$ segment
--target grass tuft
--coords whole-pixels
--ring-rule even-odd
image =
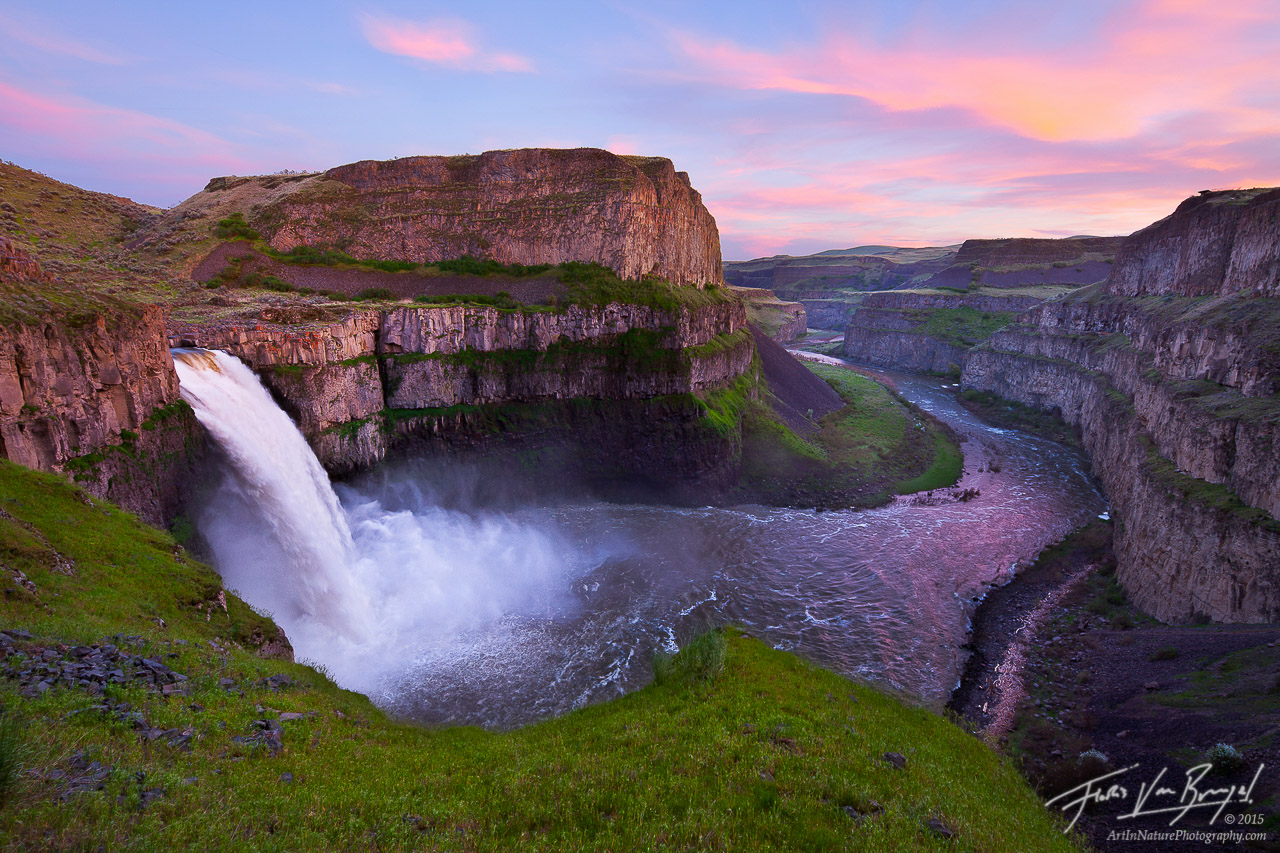
[[[4,808],[12,798],[18,785],[22,771],[31,754],[31,750],[25,738],[23,722],[13,710],[5,708],[0,710],[0,809]]]
[[[710,630],[696,637],[675,655],[662,652],[655,654],[653,664],[655,685],[680,684],[689,685],[709,682],[723,671],[728,647],[723,630]]]

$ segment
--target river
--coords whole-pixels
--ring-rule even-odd
[[[241,421],[276,416],[259,408],[275,407],[249,371],[226,355],[216,364],[177,354],[183,391],[226,455],[218,487],[207,494],[196,520],[228,585],[283,624],[299,657],[320,664],[342,685],[364,692],[393,715],[426,723],[463,723],[504,729],[620,695],[650,681],[652,654],[670,650],[708,626],[731,623],[818,664],[939,709],[963,672],[969,615],[985,590],[1030,562],[1038,551],[1107,509],[1084,460],[1076,451],[1026,434],[986,426],[957,404],[955,385],[927,377],[888,374],[901,395],[947,423],[964,439],[965,472],[957,489],[904,497],[876,510],[823,512],[758,506],[683,508],[556,499],[518,505],[486,503],[473,470],[402,462],[385,464],[331,490],[316,462],[305,476],[292,472],[299,434],[288,452],[258,445],[285,441],[279,423],[244,436]],[[956,500],[956,490],[977,490],[976,498]],[[215,391],[234,383],[224,401]]]

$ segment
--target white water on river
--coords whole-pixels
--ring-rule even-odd
[[[979,497],[961,503],[946,493],[905,497],[876,510],[825,512],[752,506],[696,509],[549,499],[516,505],[486,502],[474,468],[403,461],[386,464],[334,489],[298,431],[248,369],[222,352],[174,351],[184,395],[223,453],[218,482],[197,511],[197,523],[228,586],[283,625],[299,657],[324,665],[340,684],[366,693],[391,712],[426,722],[457,721],[503,728],[618,695],[647,682],[654,650],[670,649],[708,625],[732,623],[833,669],[918,697],[934,707],[944,703],[963,667],[967,622],[975,598],[1056,539],[1106,509],[1081,456],[1051,442],[983,425],[955,403],[954,390],[924,377],[893,376],[902,395],[947,422],[965,438],[966,471],[958,489],[979,489]]]

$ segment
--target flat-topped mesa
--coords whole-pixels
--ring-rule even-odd
[[[1112,258],[1124,243],[1125,237],[1073,237],[1069,238],[1011,238],[966,240],[961,246],[952,265],[925,282],[924,286],[964,289],[972,286],[1010,288],[1046,285],[1067,285],[1076,286],[1100,282],[1110,274]]]
[[[1280,296],[1280,187],[1211,192],[1205,191],[1182,202],[1173,214],[1132,235],[1117,255],[1113,271],[1104,288],[1109,293],[1126,296],[1175,294],[1185,296],[1221,295],[1246,290],[1261,296]]]
[[[465,256],[529,265],[573,261],[602,263],[627,280],[652,275],[682,285],[700,286],[723,280],[717,225],[684,172],[677,172],[667,158],[616,155],[600,149],[576,149],[520,149],[459,156],[414,156],[385,161],[359,161],[317,175],[244,179],[216,178],[206,187],[205,194],[239,188],[252,181],[262,185],[261,208],[247,215],[274,248],[286,251],[300,245],[333,245],[361,259],[407,260],[426,263]]]

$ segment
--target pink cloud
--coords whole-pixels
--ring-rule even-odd
[[[19,22],[11,16],[0,16],[0,26],[6,39],[22,43],[41,51],[69,56],[83,61],[111,65],[124,65],[130,63],[130,59],[104,51],[78,40],[51,31],[44,27],[28,25]]]
[[[902,45],[884,47],[858,33],[835,32],[819,42],[770,51],[746,49],[730,41],[677,32],[671,38],[690,66],[692,75],[729,88],[857,97],[896,112],[956,107],[1029,138],[1054,141],[1119,139],[1134,136],[1169,116],[1199,109],[1214,109],[1226,117],[1232,130],[1254,132],[1280,130],[1275,113],[1249,105],[1249,92],[1280,89],[1280,64],[1275,61],[1276,20],[1266,0],[1242,0],[1229,4],[1199,0],[1150,0],[1113,14],[1091,43],[1046,48],[1028,44],[1018,31],[1002,32],[1002,20],[992,20],[981,50],[952,34],[920,28]]]
[[[387,16],[366,15],[362,20],[362,28],[367,39],[374,48],[386,53],[414,58],[426,62],[464,70],[491,72],[533,72],[535,67],[528,59],[514,54],[483,51],[477,45],[470,25],[466,22],[454,19],[438,19],[426,22],[418,22]]]
[[[238,147],[213,134],[165,118],[96,103],[67,94],[52,95],[26,90],[0,80],[0,136],[22,142],[11,145],[5,155],[24,164],[47,163],[51,158],[71,164],[69,178],[85,168],[110,176],[110,190],[133,195],[142,192],[152,203],[171,204],[197,190],[211,175],[256,172],[252,164],[237,153]]]
[[[618,135],[614,135],[609,137],[605,147],[609,151],[615,154],[622,155],[635,155],[640,153],[640,147],[634,138],[628,136]]]
[[[77,152],[89,154],[111,144],[186,150],[199,157],[202,151],[226,150],[228,143],[213,134],[170,120],[139,112],[102,105],[72,96],[48,96],[24,90],[0,81],[0,123],[49,139]],[[210,153],[211,157],[230,163],[234,158]]]

